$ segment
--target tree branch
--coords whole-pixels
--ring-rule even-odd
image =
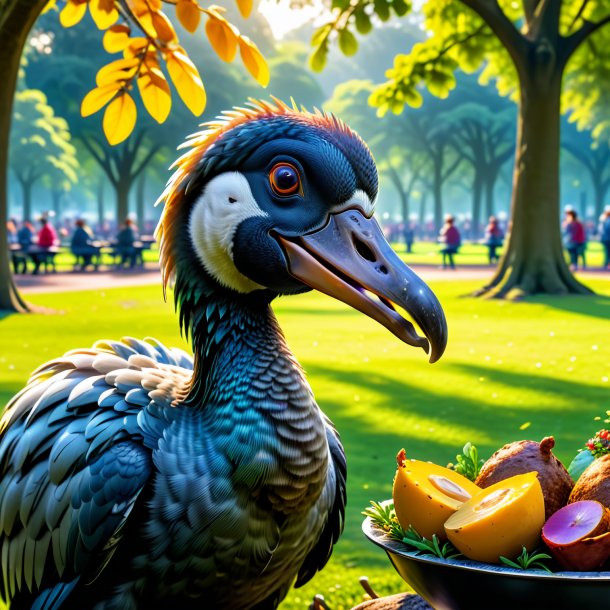
[[[81,134],[79,138],[85,147],[94,159],[100,166],[107,175],[112,184],[116,187],[116,181],[109,163],[107,157],[105,158],[97,151],[93,145],[94,141],[99,147],[99,144],[93,136],[90,141],[88,136]]]
[[[461,0],[462,3],[470,8],[479,15],[490,28],[508,52],[513,61],[518,72],[521,74],[526,67],[526,56],[529,43],[506,16],[498,4],[497,0]]]
[[[134,181],[141,172],[149,163],[157,152],[161,149],[162,145],[161,144],[157,144],[152,147],[143,159],[137,169],[132,172],[131,177]]]
[[[594,167],[593,162],[589,155],[583,153],[583,149],[580,147],[575,145],[571,142],[569,140],[561,141],[561,146],[567,150],[572,156],[580,162],[592,173],[594,173]]]
[[[463,156],[458,156],[454,162],[454,163],[450,165],[448,169],[443,173],[441,173],[441,177],[443,182],[445,182],[449,177],[457,168],[461,163],[463,159]]]
[[[589,1],[590,0],[582,0],[581,7],[580,5],[579,9],[568,27],[568,32],[572,29],[577,22],[579,18],[583,15],[585,9]]]
[[[522,0],[523,10],[528,28],[529,31],[531,29],[534,18],[539,1],[540,0]]]
[[[595,23],[587,20],[583,20],[583,24],[581,28],[569,36],[564,39],[565,43],[565,53],[566,61],[586,39],[599,29],[610,23],[610,13]]]
[[[536,10],[536,18],[539,24],[534,33],[536,35],[541,31],[550,36],[556,35],[559,31],[559,26],[562,2],[558,0],[541,0]]]

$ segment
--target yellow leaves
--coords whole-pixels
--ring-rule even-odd
[[[178,93],[182,100],[192,113],[197,116],[203,112],[206,104],[206,96],[204,87],[196,67],[186,55],[179,51],[175,51],[166,56],[166,65],[171,79]]]
[[[178,40],[176,33],[171,23],[164,13],[160,12],[151,12],[152,24],[157,33],[157,37],[164,43],[176,43]]]
[[[115,25],[109,28],[105,33],[103,39],[103,45],[105,50],[109,53],[115,53],[123,51],[129,45],[130,41],[129,35],[130,33],[130,28],[126,25],[119,24],[121,25]]]
[[[96,76],[96,83],[98,87],[102,87],[113,82],[120,81],[124,82],[132,78],[135,74],[140,60],[135,57],[129,58],[116,60],[102,67],[98,72]]]
[[[250,39],[245,36],[239,36],[239,46],[241,58],[245,66],[250,73],[257,81],[261,86],[266,87],[270,79],[270,73],[266,61],[254,43]]]
[[[176,7],[176,14],[178,19],[182,25],[188,32],[193,33],[195,32],[200,22],[201,12],[197,3],[190,0],[178,0]]]
[[[87,7],[87,2],[82,2],[68,1],[60,13],[60,23],[65,28],[71,27],[79,23],[85,15]]]
[[[108,103],[117,93],[121,87],[121,83],[114,82],[102,87],[96,87],[86,95],[81,104],[81,116],[86,117],[91,115],[98,111]]]
[[[241,15],[245,18],[248,18],[251,12],[253,5],[253,0],[237,0],[237,4]]]
[[[138,86],[142,100],[147,111],[158,123],[163,123],[168,116],[171,108],[171,94],[169,86],[165,78],[158,65],[148,67],[142,71],[137,81]]]
[[[104,30],[103,47],[109,53],[122,53],[123,57],[109,62],[96,73],[96,86],[86,95],[81,104],[81,115],[87,117],[105,108],[103,119],[103,129],[109,142],[114,145],[127,138],[135,126],[137,111],[132,94],[136,83],[144,106],[149,114],[160,124],[167,119],[172,106],[170,80],[181,99],[193,114],[200,115],[206,106],[206,94],[202,80],[196,67],[180,46],[174,25],[162,10],[162,0],[66,0],[60,15],[61,25],[69,28],[82,20],[88,8],[92,18],[99,29]],[[175,0],[176,18],[190,32],[194,32],[200,24],[202,11],[207,14],[206,33],[211,45],[221,59],[228,62],[234,60],[238,49],[244,66],[261,85],[266,86],[269,81],[269,70],[264,58],[254,43],[240,33],[224,16],[225,9],[216,5],[203,10],[198,0]],[[247,16],[252,12],[253,0],[235,0],[242,16]],[[48,0],[47,10],[55,5],[56,0]],[[121,15],[125,22],[116,23]]]
[[[219,7],[210,7],[206,12],[208,19],[206,23],[206,34],[212,46],[220,58],[227,62],[233,61],[237,51],[239,33],[235,27],[233,26],[220,14]]]
[[[88,4],[90,13],[99,30],[105,30],[114,24],[119,19],[119,14],[115,6],[115,0],[89,0]]]
[[[269,70],[265,60],[256,46],[248,37],[240,35],[239,31],[220,14],[225,11],[221,7],[211,6],[205,12],[208,17],[206,24],[206,33],[212,46],[222,60],[229,62],[234,59],[238,48],[245,67],[256,80],[263,86],[267,86],[270,76]]]
[[[128,93],[124,92],[113,100],[108,106],[105,111],[103,119],[103,129],[108,141],[111,145],[115,145],[125,140],[131,133],[135,126],[137,115],[136,105],[133,99]]]
[[[41,12],[41,15],[47,13],[47,12],[56,8],[56,0],[48,0]]]

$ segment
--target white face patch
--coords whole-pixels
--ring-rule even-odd
[[[227,172],[213,178],[206,186],[202,194],[193,206],[189,222],[189,232],[196,254],[208,273],[222,285],[233,289],[242,294],[265,288],[238,271],[233,260],[233,240],[237,227],[247,218],[266,216],[255,201],[248,182],[244,176],[238,172]]]
[[[333,213],[339,213],[350,208],[356,208],[360,209],[365,217],[370,218],[374,214],[375,202],[370,200],[369,196],[362,190],[357,189],[349,200],[331,209]]]

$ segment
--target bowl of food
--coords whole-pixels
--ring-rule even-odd
[[[391,501],[375,502],[366,510],[363,531],[368,539],[385,550],[392,564],[404,580],[436,610],[577,610],[608,604],[604,601],[610,591],[610,440],[601,448],[594,442],[601,433],[587,443],[589,455],[579,454],[567,470],[553,453],[554,437],[546,437],[539,441],[515,441],[499,449],[485,462],[479,459],[477,450],[468,442],[455,464],[444,466],[407,456],[403,448],[398,454]]]
[[[363,532],[370,541],[385,550],[393,566],[404,580],[436,610],[582,610],[594,607],[604,607],[610,590],[610,571],[587,572],[550,572],[534,569],[523,570],[496,564],[489,564],[462,558],[443,558],[417,550],[413,550],[401,542],[393,539],[368,516],[363,523]]]

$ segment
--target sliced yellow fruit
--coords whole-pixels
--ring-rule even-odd
[[[483,562],[498,563],[500,555],[512,559],[520,555],[523,546],[530,551],[538,546],[545,518],[544,497],[535,471],[511,477],[486,488],[466,502],[446,520],[444,527],[447,536],[454,546],[468,558]]]
[[[430,540],[435,533],[442,541],[447,538],[442,524],[464,503],[482,490],[473,482],[452,470],[429,462],[406,459],[403,449],[397,456],[398,467],[394,481],[393,492],[394,507],[400,524],[405,530],[411,526],[422,536]]]

